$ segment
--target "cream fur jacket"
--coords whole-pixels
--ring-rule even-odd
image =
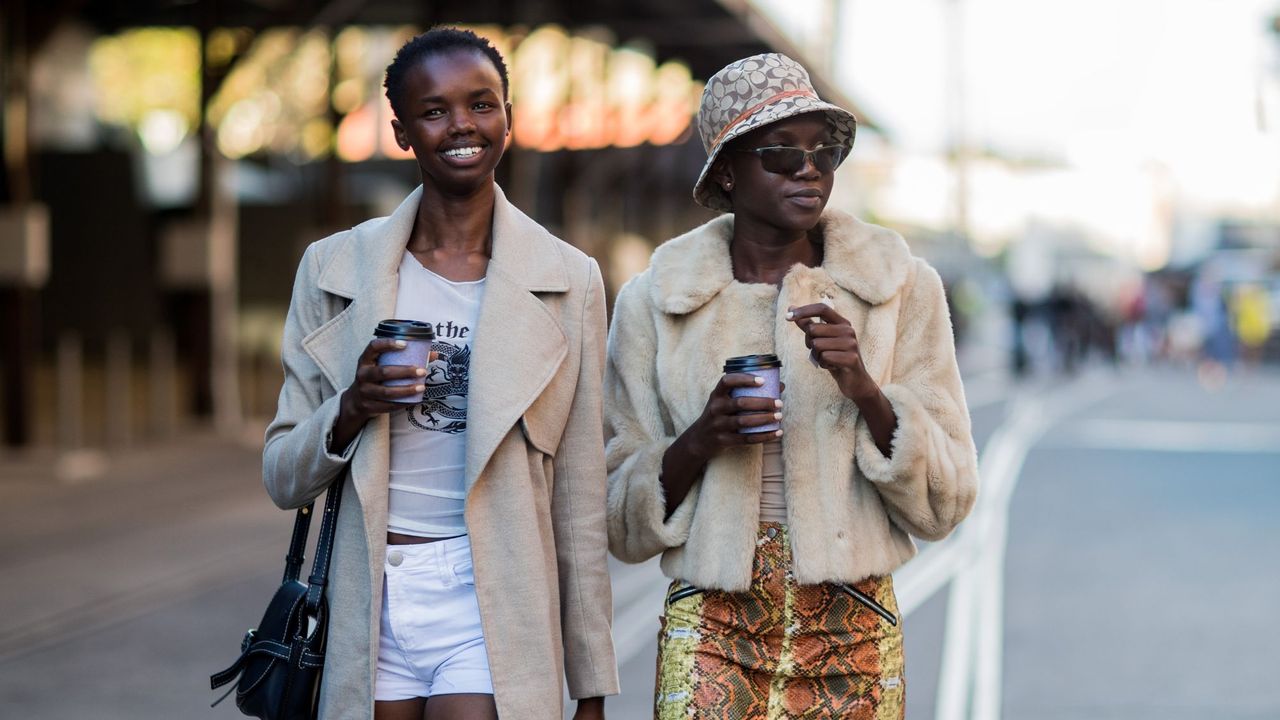
[[[795,576],[799,582],[854,581],[891,572],[916,553],[910,535],[934,541],[947,535],[968,514],[977,493],[976,455],[941,281],[933,268],[911,254],[900,235],[833,210],[823,216],[824,260],[820,268],[794,266],[780,286],[741,283],[733,279],[729,253],[734,217],[725,215],[657,248],[648,269],[622,287],[609,336],[605,391],[610,551],[626,562],[640,562],[662,552],[663,573],[701,587],[740,592],[750,587],[759,507],[762,455],[760,445],[728,450],[712,459],[681,505],[665,520],[660,470],[667,446],[699,417],[728,356],[774,352],[782,359],[785,490]],[[784,318],[787,308],[821,301],[825,296],[855,329],[865,365],[891,403],[899,421],[888,459],[879,451],[855,404],[841,395],[830,373],[809,363],[803,332]]]

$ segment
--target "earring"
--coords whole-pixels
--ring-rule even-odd
[[[726,181],[723,186],[725,191],[727,191],[731,190],[733,186],[733,182],[731,181]]]

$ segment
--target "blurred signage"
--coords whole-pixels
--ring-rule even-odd
[[[571,35],[561,28],[548,25],[522,35],[491,26],[473,28],[494,42],[508,62],[513,110],[513,141],[517,146],[540,151],[577,150],[681,143],[690,131],[702,88],[684,63],[674,60],[658,65],[651,52],[637,45],[615,46],[606,30],[587,30]],[[397,147],[390,129],[391,109],[380,91],[385,65],[368,61],[368,57],[389,58],[413,32],[350,28],[336,39],[339,76],[334,95],[335,108],[346,114],[336,130],[336,152],[341,159],[354,162],[375,157],[406,158],[411,155]]]
[[[207,109],[220,152],[231,159],[270,153],[307,161],[334,154],[351,163],[376,157],[408,157],[395,144],[390,128],[391,111],[381,89],[386,64],[418,28],[352,26],[333,36],[317,30],[220,28],[211,32],[205,55],[212,67],[228,71]],[[604,28],[568,32],[558,26],[544,26],[527,33],[486,25],[472,29],[492,40],[508,61],[514,110],[513,138],[516,146],[543,151],[670,144],[683,141],[689,132],[702,88],[684,63],[674,59],[658,65],[649,49],[639,44],[618,45]],[[193,29],[146,28],[97,39],[90,50],[93,81],[101,90],[97,114],[102,120],[132,128],[148,154],[170,154],[199,126],[199,41]]]
[[[279,27],[257,32],[242,28],[220,28],[211,32],[205,55],[212,68],[228,71],[207,109],[220,152],[231,159],[266,154],[283,155],[304,162],[333,154],[352,163],[376,157],[409,157],[395,145],[390,126],[391,112],[381,88],[387,62],[418,28],[351,26],[332,36],[317,30]],[[617,45],[607,29],[585,29],[571,34],[558,26],[543,26],[528,32],[488,26],[472,28],[492,40],[509,62],[515,145],[541,151],[671,144],[685,140],[702,90],[685,64],[674,59],[658,65],[651,51],[639,44]],[[95,85],[102,89],[97,112],[102,120],[132,128],[149,154],[166,155],[179,146],[198,126],[199,42],[193,29],[146,28],[96,40],[90,52]]]
[[[649,52],[637,46],[612,47],[606,33],[570,35],[556,26],[547,26],[534,31],[514,48],[512,67],[512,92],[514,104],[514,139],[519,146],[543,151],[636,146],[642,144],[665,145],[683,140],[690,127],[702,89],[682,62],[670,61],[658,66]]]

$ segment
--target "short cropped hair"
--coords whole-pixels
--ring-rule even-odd
[[[489,40],[468,30],[453,27],[437,26],[412,38],[399,49],[394,59],[387,68],[384,81],[385,93],[397,118],[402,115],[402,98],[404,77],[408,70],[425,58],[460,50],[467,50],[480,52],[491,61],[501,77],[504,101],[509,95],[509,84],[507,67],[501,55]]]

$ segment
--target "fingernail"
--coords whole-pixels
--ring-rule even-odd
[[[794,314],[792,311],[788,311],[785,316],[787,320],[789,320],[793,319]]]
[[[774,433],[776,437],[780,437],[783,435],[783,431],[780,429]]]
[[[403,348],[407,347],[406,341],[400,340],[396,340],[392,342],[396,348]]]
[[[773,415],[773,419],[777,420],[781,420],[782,418],[782,414],[780,413],[774,413]]]
[[[779,399],[775,399],[774,403],[776,408],[782,408],[783,404],[781,400]]]
[[[425,391],[425,385],[420,384],[415,386],[415,392],[421,392]]]
[[[763,385],[764,383],[764,379],[759,377],[755,377],[754,380],[754,384],[757,385]]]
[[[415,372],[417,376],[421,377],[426,375],[426,371],[425,368],[416,368]]]

